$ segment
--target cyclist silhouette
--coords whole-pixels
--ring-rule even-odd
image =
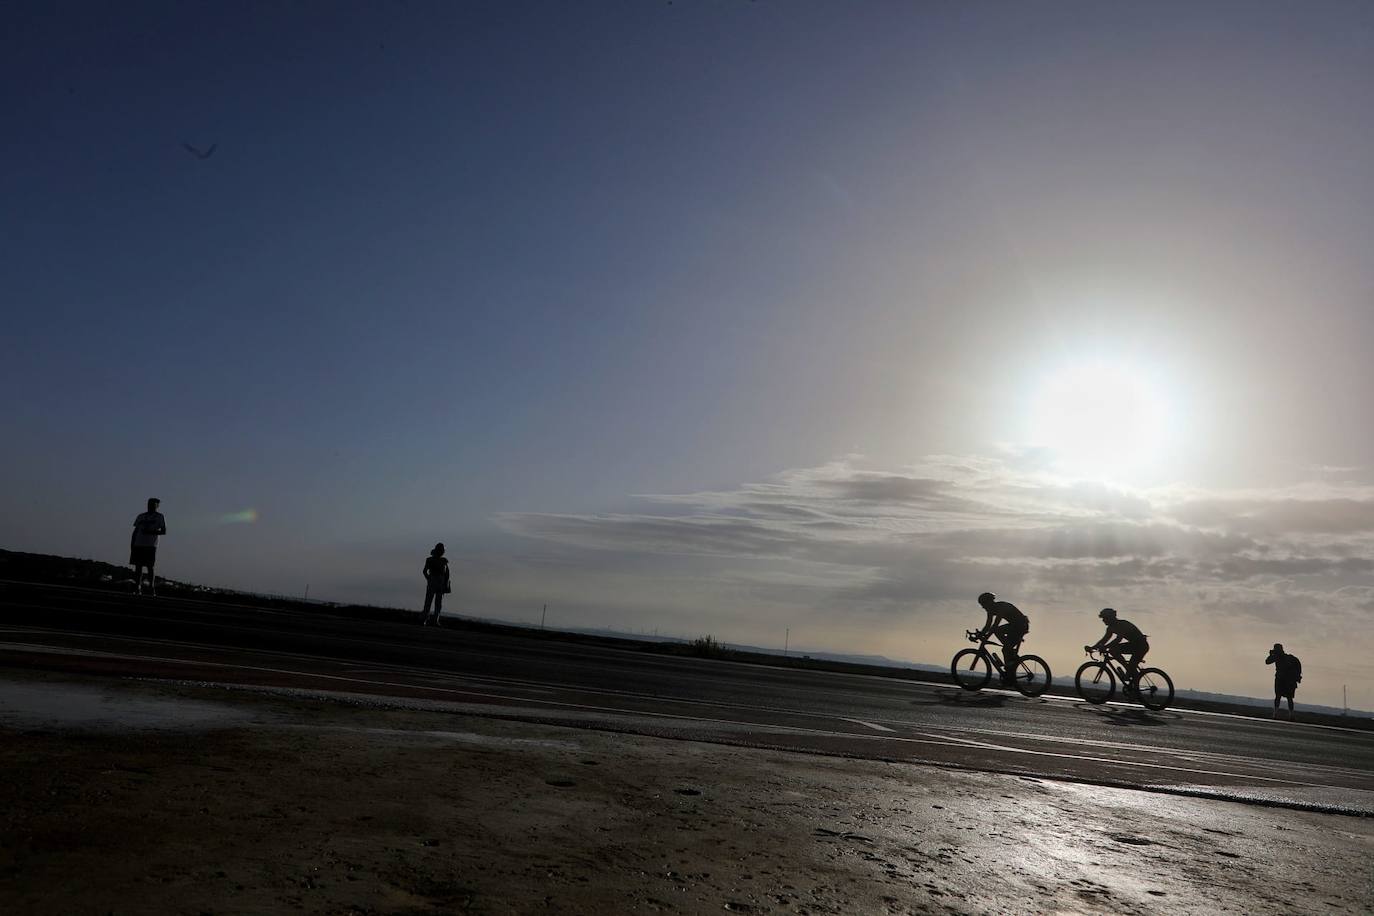
[[[1114,654],[1125,664],[1133,683],[1138,679],[1139,665],[1149,650],[1149,646],[1146,635],[1136,626],[1127,620],[1118,618],[1115,610],[1111,608],[1103,608],[1098,615],[1106,625],[1106,631],[1101,639],[1093,645],[1083,647],[1089,652],[1102,649]]]
[[[988,615],[985,624],[976,634],[980,640],[994,633],[1002,644],[1004,661],[1003,683],[1009,685],[1013,683],[1019,657],[1019,646],[1029,630],[1029,620],[1027,615],[1010,602],[998,601],[993,593],[986,592],[979,595],[978,602]]]

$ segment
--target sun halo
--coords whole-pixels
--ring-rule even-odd
[[[1097,361],[1066,365],[1047,374],[1033,392],[1029,413],[1029,431],[1033,445],[1048,451],[1057,470],[1068,475],[1104,481],[1120,481],[1153,469],[1163,456],[1169,440],[1171,411],[1162,386],[1144,372],[1124,363]]]

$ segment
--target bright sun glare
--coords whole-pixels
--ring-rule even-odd
[[[1151,469],[1162,456],[1169,437],[1169,409],[1162,391],[1146,374],[1125,365],[1096,362],[1065,367],[1047,376],[1032,398],[1030,431],[1036,445],[1050,449],[1059,470],[1077,476],[1101,480],[1118,480]]]

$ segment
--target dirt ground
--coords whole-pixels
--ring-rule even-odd
[[[41,914],[244,913],[399,914],[480,913],[941,913],[1368,912],[1374,902],[1374,826],[1369,820],[945,769],[776,752],[208,688],[28,677],[0,683],[0,912]]]

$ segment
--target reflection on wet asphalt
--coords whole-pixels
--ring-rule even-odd
[[[1288,914],[1366,911],[1374,893],[1368,862],[1374,847],[1374,821],[1028,777],[740,747],[464,715],[441,703],[396,710],[374,696],[343,702],[318,695],[95,680],[63,685],[62,676],[40,675],[32,690],[89,707],[73,723],[124,721],[89,712],[104,708],[239,707],[239,724],[197,731],[192,742],[170,729],[47,728],[0,743],[0,801],[12,827],[0,861],[23,880],[0,883],[0,911],[31,914],[86,912],[403,912],[420,914],[561,912],[938,913]]]
[[[15,729],[55,729],[113,731],[156,729],[200,730],[246,724],[254,719],[250,713],[233,705],[133,692],[119,684],[99,685],[53,681],[36,683],[0,678],[0,726]]]

